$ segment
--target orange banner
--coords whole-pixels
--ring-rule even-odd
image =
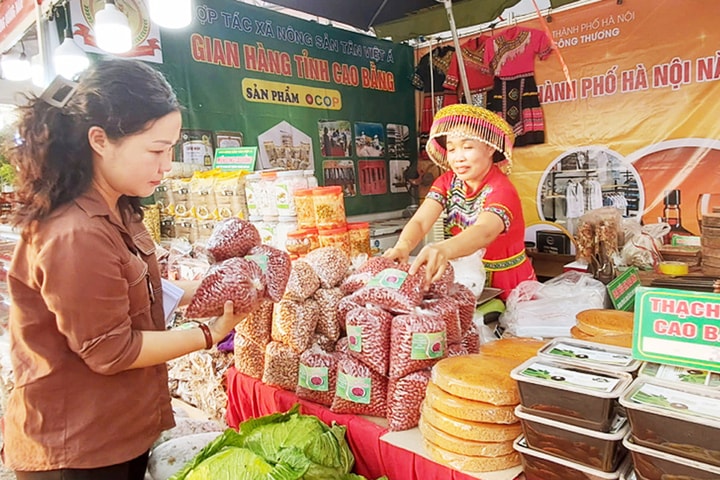
[[[553,14],[549,29],[569,70],[573,89],[569,87],[557,55],[535,63],[535,77],[545,118],[546,143],[516,148],[512,178],[522,196],[525,219],[529,225],[548,222],[572,232],[578,215],[598,203],[617,206],[626,217],[641,217],[645,223],[654,223],[663,218],[666,200],[680,202],[682,226],[699,235],[698,214],[720,204],[720,30],[716,27],[720,12],[720,2],[704,0],[639,0],[619,2],[607,0]],[[540,22],[534,19],[522,26],[541,29]],[[534,233],[529,229],[527,240],[534,241]],[[570,198],[582,189],[582,198]]]

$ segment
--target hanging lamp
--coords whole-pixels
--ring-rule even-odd
[[[97,45],[100,48],[111,53],[124,53],[129,51],[133,47],[132,35],[127,16],[116,7],[114,0],[106,0],[104,8],[96,12],[94,22],[94,28]]]
[[[85,51],[77,45],[73,37],[67,7],[67,3],[63,7],[65,18],[64,41],[53,51],[53,65],[55,73],[71,80],[78,74],[88,68],[90,61]]]
[[[30,60],[28,58],[25,52],[24,44],[21,40],[22,50],[20,54],[4,53],[0,59],[0,67],[2,70],[2,77],[7,80],[12,81],[24,81],[30,79],[32,75]]]
[[[149,12],[152,21],[162,27],[170,29],[176,29],[188,26],[192,20],[192,0],[149,0]]]

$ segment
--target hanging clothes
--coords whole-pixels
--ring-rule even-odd
[[[592,210],[603,207],[602,187],[599,181],[593,179],[589,179],[586,183],[585,188],[585,193],[587,198],[588,210]]]
[[[434,112],[447,105],[458,103],[457,94],[443,89],[447,71],[455,51],[450,45],[435,48],[420,58],[412,78],[412,83],[415,89],[423,91],[422,108],[419,133],[428,133],[432,123]]]
[[[485,55],[485,63],[490,66],[495,76],[494,85],[488,100],[488,108],[504,117],[514,130],[516,137],[515,146],[544,143],[544,117],[540,105],[534,73],[534,63],[536,55],[542,61],[552,53],[552,43],[542,30],[513,26],[492,37],[486,42]]]
[[[570,180],[567,184],[566,189],[566,202],[567,206],[566,211],[566,216],[568,219],[581,217],[585,212],[585,199],[583,186],[579,183]]]
[[[457,55],[452,56],[443,85],[445,89],[457,92],[459,100],[476,106],[487,107],[487,92],[492,88],[494,80],[493,74],[490,68],[485,62],[485,51],[486,43],[491,37],[487,35],[479,35],[461,45],[461,52],[471,97],[470,101],[465,101]]]

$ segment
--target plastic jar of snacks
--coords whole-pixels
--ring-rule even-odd
[[[318,229],[314,227],[313,228],[303,229],[310,241],[310,250],[314,250],[320,247]]]
[[[311,250],[310,245],[310,241],[305,230],[296,230],[287,234],[285,246],[285,250],[294,258],[301,257],[305,255]]]
[[[273,246],[279,249],[285,249],[288,234],[297,230],[297,218],[294,216],[279,216],[275,232],[274,242]]]
[[[260,195],[257,201],[260,211],[260,215],[264,216],[278,216],[275,193],[275,186],[277,175],[277,171],[264,171],[260,173],[261,177],[260,184]]]
[[[350,256],[350,242],[347,227],[341,227],[339,228],[318,230],[319,247],[335,247],[343,251],[348,256]]]
[[[342,189],[340,186],[330,186],[326,187],[320,187],[313,189],[313,200],[315,216],[315,223],[318,230],[339,228],[346,225],[346,219]]]
[[[261,241],[263,243],[271,246],[275,246],[274,240],[278,223],[278,216],[263,216],[261,222],[257,226],[258,231],[260,235]]]
[[[245,192],[245,197],[248,213],[248,218],[260,216],[260,208],[258,203],[260,192],[260,182],[261,178],[260,173],[253,173],[246,175],[244,188]]]
[[[296,190],[307,189],[307,181],[302,170],[289,170],[287,171],[281,171],[277,172],[275,183],[275,196],[278,214],[282,216],[292,216],[296,215],[295,203],[293,194]]]
[[[298,228],[302,229],[305,228],[315,228],[315,217],[314,204],[313,189],[300,189],[293,192]]]
[[[304,170],[303,173],[306,180],[307,186],[307,188],[317,188],[318,186],[318,181],[314,174],[314,170]]]
[[[370,230],[368,222],[355,222],[347,224],[350,246],[350,257],[352,258],[365,253],[369,258],[371,255]]]

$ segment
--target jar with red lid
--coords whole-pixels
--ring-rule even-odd
[[[310,242],[310,251],[314,250],[320,247],[319,240],[319,236],[318,229],[313,227],[314,228],[308,228],[303,230],[307,236]]]
[[[350,247],[350,255],[352,259],[359,255],[366,254],[369,258],[371,255],[370,230],[368,222],[355,222],[347,224]]]
[[[313,228],[316,226],[315,221],[315,217],[313,189],[298,189],[293,192],[293,195],[298,227],[300,229],[309,228]]]
[[[307,254],[311,249],[311,243],[306,231],[302,230],[295,230],[297,231],[288,232],[287,235],[285,245],[285,250],[290,254],[292,258],[298,258]]]
[[[335,247],[341,250],[349,257],[351,253],[350,248],[350,242],[347,227],[341,227],[339,228],[318,230],[318,235],[320,247]]]
[[[341,186],[330,186],[326,187],[320,187],[313,189],[313,200],[315,216],[315,223],[318,230],[339,228],[346,225],[346,219],[343,194]]]

